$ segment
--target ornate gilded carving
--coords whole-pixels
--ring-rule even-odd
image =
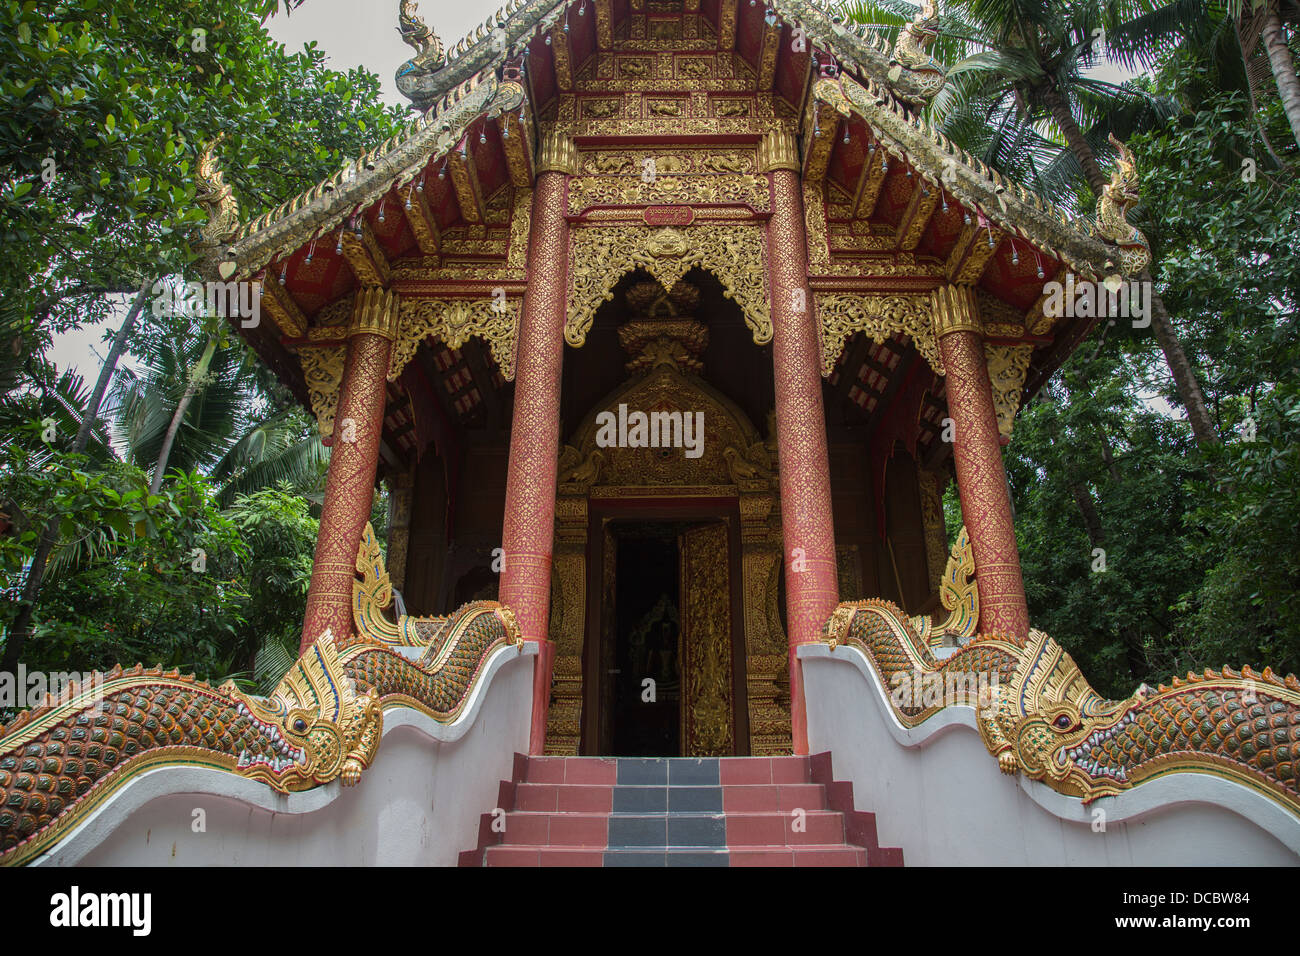
[[[929,616],[920,616],[909,619],[920,637],[932,646],[941,646],[947,636],[963,644],[975,634],[979,619],[979,600],[975,577],[976,571],[974,554],[966,527],[962,526],[952,547],[940,586],[940,599],[942,607],[950,613],[940,624],[933,624]]]
[[[400,301],[396,292],[380,288],[364,288],[357,293],[354,305],[354,315],[351,334],[375,334],[392,341],[396,338],[399,316]]]
[[[568,175],[576,174],[578,167],[578,154],[572,139],[560,129],[552,128],[543,132],[540,154],[537,167],[538,173],[556,172]]]
[[[859,330],[879,344],[899,333],[908,337],[936,374],[943,375],[944,371],[931,323],[931,304],[929,298],[921,294],[869,295],[842,293],[817,293],[815,297],[819,322],[822,350],[822,373],[825,378],[833,373],[838,358],[848,338]]]
[[[341,345],[320,347],[309,347],[299,350],[298,355],[309,394],[309,398],[322,440],[328,440],[333,434],[335,417],[346,357],[346,347]]]
[[[685,229],[628,225],[607,228],[590,226],[572,230],[569,310],[564,339],[575,348],[583,345],[599,306],[613,297],[613,289],[623,276],[640,266],[669,290],[694,266],[708,270],[721,281],[726,295],[739,303],[756,344],[767,344],[772,336],[770,309],[766,293],[766,243],[764,231],[759,225],[698,223]]]
[[[784,127],[779,127],[764,135],[759,148],[758,159],[758,170],[763,173],[769,173],[775,170],[789,170],[797,172],[801,169],[797,145],[793,133]]]
[[[921,0],[921,7],[913,21],[900,32],[894,47],[888,79],[895,84],[907,69],[918,82],[921,87],[916,95],[903,97],[909,102],[923,105],[936,95],[945,83],[945,72],[941,64],[926,52],[939,34],[939,18],[936,0]]]
[[[1003,440],[1010,440],[1015,417],[1021,402],[1021,395],[1033,352],[1032,344],[1010,345],[992,345],[985,343],[984,347],[987,362],[999,432]]]
[[[686,531],[681,537],[680,590],[683,601],[680,658],[682,662],[682,727],[683,751],[685,756],[715,756],[731,754],[733,745],[731,617],[730,602],[724,598],[730,594],[728,530],[726,524],[719,523]]]
[[[955,331],[972,331],[982,335],[983,329],[980,321],[973,288],[969,286],[959,285],[943,285],[934,290],[931,295],[934,335],[936,340]]]
[[[1130,209],[1140,201],[1139,180],[1132,151],[1111,133],[1108,140],[1119,152],[1110,183],[1104,186],[1102,195],[1097,202],[1098,233],[1120,246],[1120,267],[1123,273],[1130,276],[1140,275],[1150,264],[1152,258],[1149,243],[1142,231],[1129,224],[1126,217]]]
[[[1300,792],[1291,751],[1300,728],[1300,679],[1253,671],[1207,670],[1153,689],[1144,685],[1124,701],[1105,700],[1092,689],[1068,654],[1052,639],[1036,629],[1023,639],[981,633],[940,663],[900,609],[883,600],[841,604],[826,626],[823,639],[833,646],[844,644],[863,652],[884,687],[896,692],[907,680],[914,691],[890,702],[898,721],[914,728],[949,706],[975,707],[980,736],[1004,773],[1022,772],[1061,793],[1088,802],[1137,787],[1149,780],[1184,773],[1215,775],[1251,788],[1300,818]],[[946,689],[934,699],[917,692],[916,681]],[[958,687],[964,700],[952,700]]]
[[[201,257],[200,268],[204,275],[217,276],[224,280],[230,278],[236,267],[234,261],[224,261],[224,249],[237,235],[239,223],[239,207],[232,190],[225,182],[215,150],[224,137],[224,133],[207,146],[199,157],[196,169],[196,202],[206,211],[207,221],[199,228],[199,238],[195,246]]]
[[[943,503],[943,486],[946,482],[947,475],[921,468],[918,472],[918,481],[928,570],[932,590],[939,590],[947,562],[948,545]]]
[[[767,178],[756,174],[754,155],[748,150],[684,149],[668,151],[660,149],[622,150],[585,153],[581,165],[583,175],[570,181],[569,210],[576,215],[595,205],[646,206],[658,204],[709,205],[742,205],[761,212],[771,207]]]
[[[522,305],[521,298],[505,299],[496,297],[488,299],[407,299],[401,303],[400,333],[396,341],[388,377],[391,382],[396,380],[427,338],[433,336],[449,348],[461,348],[470,337],[478,337],[487,343],[494,360],[507,380],[514,380],[517,335]]]

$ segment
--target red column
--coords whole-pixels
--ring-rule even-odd
[[[560,395],[567,302],[568,226],[565,218],[567,177],[573,170],[577,152],[567,138],[551,136],[544,142],[533,198],[527,271],[528,281],[518,341],[516,381],[503,532],[504,561],[498,599],[515,611],[525,639],[539,642],[541,652],[535,664],[530,752],[539,755],[544,749],[554,647],[547,638],[559,439]]]
[[[398,316],[398,295],[379,288],[369,288],[358,292],[335,419],[330,463],[299,652],[303,652],[329,628],[337,640],[347,637],[353,630],[352,602],[356,560],[364,528],[370,516],[386,400],[386,381]]]
[[[1029,632],[1028,613],[995,412],[974,291],[968,286],[943,286],[932,294],[935,328],[945,369],[948,410],[954,424],[954,460],[963,516],[973,548],[980,605],[980,631],[1024,638]]]
[[[768,241],[773,329],[773,350],[781,499],[785,559],[793,747],[796,754],[808,753],[806,718],[801,673],[795,654],[797,644],[815,642],[838,602],[836,563],[825,422],[819,361],[820,349],[813,302],[808,280],[806,235],[796,149],[788,134],[772,133],[764,144],[765,164],[772,177],[773,199]]]

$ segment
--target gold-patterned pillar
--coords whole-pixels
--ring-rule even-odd
[[[569,230],[565,215],[567,178],[576,172],[577,155],[573,141],[552,131],[544,137],[533,199],[527,269],[528,279],[520,330],[503,533],[504,562],[499,599],[516,613],[525,639],[538,642],[542,648],[535,665],[530,753],[541,754],[544,749],[554,650],[548,631],[557,483],[561,384],[568,283]]]
[[[787,604],[792,733],[794,753],[807,753],[807,732],[801,675],[795,652],[798,644],[816,642],[838,603],[836,554],[833,527],[825,417],[823,407],[818,329],[808,280],[807,245],[797,152],[792,134],[783,130],[767,134],[760,151],[761,168],[772,176],[773,204],[768,235],[773,328],[773,351]]]
[[[365,526],[370,516],[387,394],[386,382],[399,313],[397,294],[377,287],[364,289],[357,294],[333,430],[330,462],[299,652],[308,649],[328,628],[338,640],[350,634],[353,628],[352,591],[357,557]]]
[[[954,460],[964,521],[972,543],[980,603],[979,631],[1023,638],[1029,634],[1028,614],[992,390],[974,291],[970,286],[945,285],[931,294],[935,329],[945,368],[948,409],[954,425]]]

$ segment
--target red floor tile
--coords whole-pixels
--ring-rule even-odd
[[[810,782],[808,758],[802,757],[778,757],[772,759],[772,782],[779,784],[793,784]]]
[[[588,785],[565,785],[557,787],[557,804],[555,809],[562,812],[575,812],[608,813],[612,810],[613,790],[611,786]]]
[[[608,841],[608,816],[601,814],[555,814],[550,817],[548,844],[578,847],[595,847],[604,848]]]
[[[723,758],[720,762],[720,783],[724,786],[735,785],[772,784],[771,767],[771,758]]]
[[[486,853],[486,866],[534,867],[539,865],[539,850],[535,847],[495,846],[489,848]]]
[[[564,782],[568,784],[581,784],[614,785],[617,781],[617,766],[615,760],[600,758],[566,758]]]
[[[511,809],[522,811],[544,812],[556,810],[558,793],[562,785],[554,784],[526,783],[518,785],[515,803]]]
[[[734,848],[729,850],[730,865],[734,867],[792,867],[794,863],[794,852],[788,848]]]
[[[534,757],[529,760],[525,780],[529,783],[564,783],[566,757]]]
[[[584,848],[554,847],[548,847],[540,849],[540,866],[547,867],[602,867],[604,863],[604,851]]]

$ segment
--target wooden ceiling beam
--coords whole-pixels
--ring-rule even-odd
[[[941,193],[939,189],[932,188],[923,180],[914,176],[916,180],[911,198],[898,227],[897,234],[900,238],[899,249],[910,252],[915,249],[933,217],[936,208],[939,204]]]
[[[448,168],[463,218],[468,224],[479,225],[485,221],[485,202],[476,164],[470,155],[470,134],[467,134],[458,147],[450,152],[447,159]]]
[[[869,158],[861,174],[853,206],[855,216],[862,219],[870,219],[874,212],[886,177],[885,152],[881,147],[869,152]]]
[[[422,255],[432,257],[440,255],[442,239],[439,225],[428,203],[427,190],[414,189],[409,192],[409,208],[405,208],[405,216]]]
[[[359,284],[363,286],[377,286],[385,288],[389,285],[391,278],[390,264],[364,216],[358,214],[343,232],[341,238],[342,251]]]
[[[309,321],[286,288],[280,284],[277,278],[269,276],[264,272],[259,282],[262,292],[261,306],[271,317],[284,337],[297,338],[305,336]]]

